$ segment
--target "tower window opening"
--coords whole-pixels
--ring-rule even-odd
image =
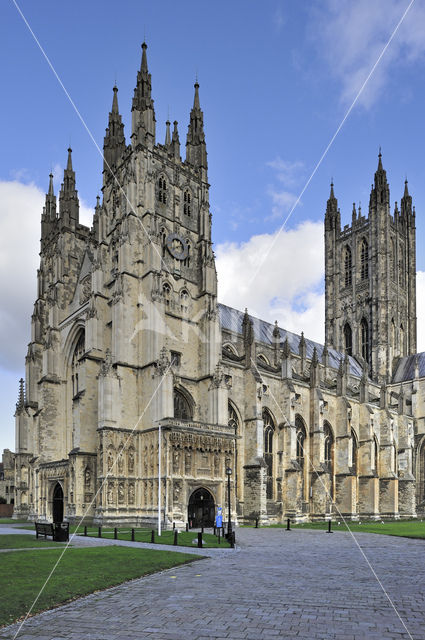
[[[360,259],[361,265],[361,279],[363,280],[368,279],[369,275],[369,255],[368,244],[366,240],[367,239],[363,239],[361,243]]]
[[[344,345],[347,355],[352,356],[352,330],[349,324],[347,322],[344,327]]]
[[[399,285],[404,287],[405,281],[404,258],[404,254],[403,249],[401,246],[399,249],[399,264],[398,275]]]
[[[161,177],[159,178],[158,185],[158,199],[160,203],[166,204],[167,200],[167,186],[165,178]]]
[[[345,285],[346,287],[351,285],[352,283],[352,256],[351,249],[347,246],[345,249],[344,263],[345,273]]]
[[[369,362],[369,330],[368,323],[364,317],[361,322],[361,354],[363,359],[367,362]]]
[[[190,244],[191,243],[187,242],[187,253],[186,257],[183,261],[183,266],[190,268],[188,267],[190,267],[191,253],[190,254],[191,250]]]
[[[168,283],[164,283],[162,290],[163,292],[163,296],[166,306],[169,306],[170,304],[171,292],[171,288],[169,284]]]
[[[184,193],[184,214],[188,216],[189,218],[191,215],[191,194],[187,189]]]

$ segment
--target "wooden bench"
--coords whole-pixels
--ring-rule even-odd
[[[36,537],[38,540],[39,536],[43,535],[46,540],[47,536],[52,536],[53,539],[54,537],[54,525],[51,523],[43,523],[35,522]]]
[[[43,535],[46,540],[47,536],[51,536],[54,541],[68,541],[69,537],[69,523],[47,523],[35,522],[36,538]]]

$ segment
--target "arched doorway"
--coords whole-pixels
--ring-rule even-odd
[[[213,527],[215,519],[215,507],[214,498],[208,490],[204,488],[200,488],[193,492],[190,497],[188,507],[188,519],[190,527]]]
[[[63,502],[63,491],[61,486],[58,482],[55,486],[53,493],[53,523],[59,523],[63,522],[63,513],[64,509]]]

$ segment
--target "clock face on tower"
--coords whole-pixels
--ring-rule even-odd
[[[166,246],[170,254],[176,259],[181,260],[185,260],[188,255],[188,247],[186,241],[178,233],[172,233],[167,236],[166,241]]]

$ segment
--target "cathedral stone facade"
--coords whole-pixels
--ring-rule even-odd
[[[32,332],[26,360],[26,379],[21,381],[16,412],[15,515],[36,519],[148,524],[159,516],[164,526],[212,524],[217,505],[226,509],[229,477],[232,518],[239,522],[282,522],[285,518],[318,519],[341,513],[345,518],[415,517],[425,506],[425,354],[416,354],[415,261],[415,214],[406,184],[400,210],[389,213],[389,189],[380,155],[367,218],[354,208],[352,226],[341,229],[340,214],[332,185],[325,216],[326,274],[326,345],[321,345],[217,302],[216,266],[212,249],[206,145],[197,82],[187,135],[185,161],[181,156],[178,122],[167,122],[164,145],[156,142],[154,105],[144,43],[132,106],[132,133],[127,146],[115,88],[104,143],[103,195],[96,205],[91,229],[79,223],[79,202],[70,148],[57,206],[51,175],[41,222],[41,247],[37,297],[32,318]]]

